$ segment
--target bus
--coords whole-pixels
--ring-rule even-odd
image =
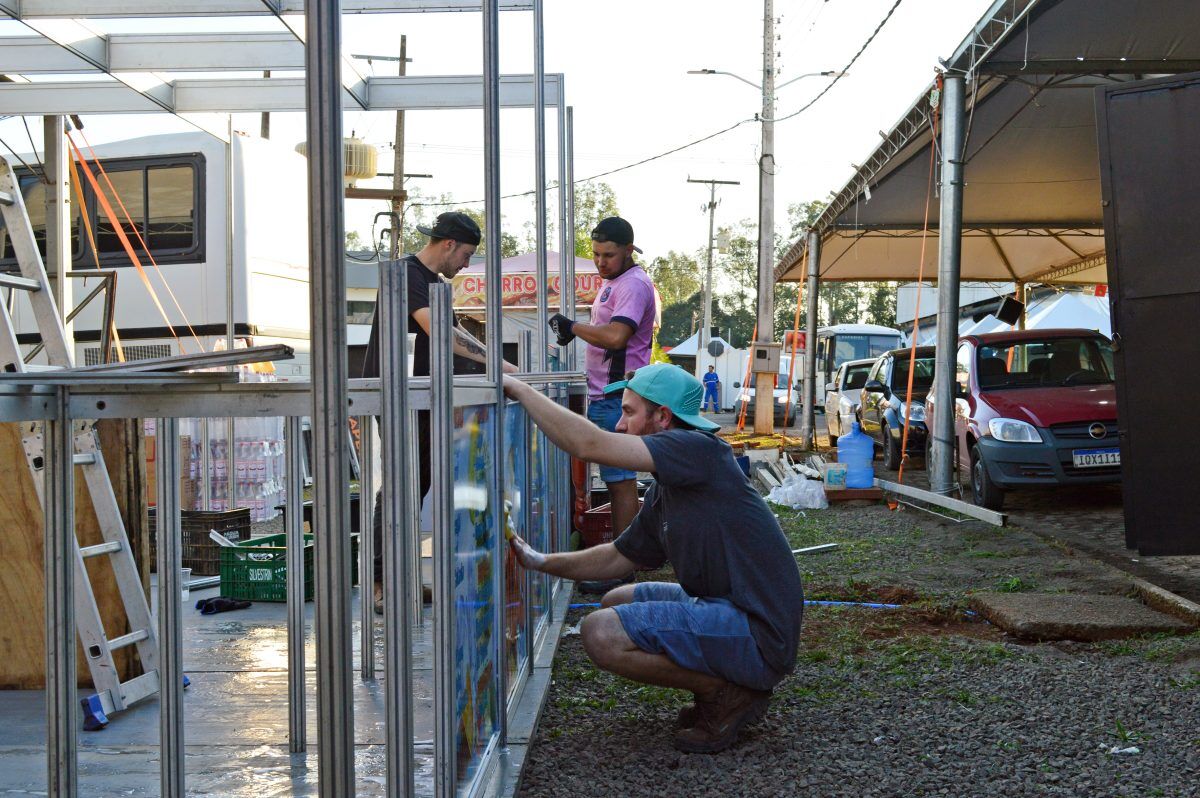
[[[884,326],[869,324],[839,324],[818,329],[816,348],[816,408],[823,408],[825,403],[825,387],[832,379],[837,370],[844,362],[875,357],[885,352],[906,346],[906,336],[898,330]]]

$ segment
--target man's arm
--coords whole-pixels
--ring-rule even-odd
[[[619,350],[624,348],[635,331],[633,327],[618,321],[613,321],[603,325],[594,325],[576,321],[571,327],[571,332],[588,343],[609,350]]]
[[[612,543],[605,544],[574,552],[542,554],[534,550],[519,536],[514,535],[510,542],[519,562],[523,567],[571,580],[604,580],[624,577],[636,570],[637,564],[620,553]]]
[[[464,330],[457,326],[452,326],[452,334],[453,350],[455,354],[482,364],[487,365],[486,347],[480,342]],[[424,331],[426,335],[430,335],[431,327],[431,317],[430,310],[426,307],[413,311],[412,317]],[[502,361],[504,373],[515,373],[518,368],[506,361]]]
[[[551,400],[515,377],[504,377],[504,390],[509,397],[520,402],[537,425],[555,445],[581,460],[637,471],[654,471],[654,464],[648,448],[638,436],[604,431],[586,419]]]

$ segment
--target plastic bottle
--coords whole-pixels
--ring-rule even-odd
[[[853,422],[850,434],[839,437],[837,445],[838,462],[847,464],[845,488],[870,488],[874,486],[873,465],[872,466],[874,445],[873,440],[862,432],[858,422]]]

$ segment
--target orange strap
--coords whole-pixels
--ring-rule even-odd
[[[748,400],[742,404],[737,423],[736,429],[739,433],[743,431],[749,403],[749,397]],[[746,374],[742,383],[748,398],[750,376],[751,376],[753,363],[752,358],[748,358],[747,365]],[[751,341],[751,351],[757,336],[757,323],[753,330]]]
[[[204,347],[187,317],[185,312],[173,292],[168,281],[153,256],[148,245],[144,240],[137,227],[133,222],[118,193],[112,183],[100,160],[96,155],[85,135],[80,131],[82,137],[92,159],[124,215],[132,230],[146,254],[147,258],[158,274],[168,295],[179,312],[199,350],[204,352]]]
[[[938,107],[933,107],[931,117],[931,131],[930,160],[924,223],[922,234],[917,284],[918,288],[914,310],[913,330],[911,338],[907,386],[902,420],[901,457],[897,481],[903,483],[904,468],[908,460],[907,445],[909,432],[913,384],[915,373],[915,353],[918,343],[920,299],[927,239],[929,230],[929,220],[934,174],[936,139],[938,132]],[[894,510],[898,505],[893,501],[889,501],[889,507]],[[939,92],[942,85],[942,80],[939,74],[937,85]],[[885,441],[884,445],[891,445]]]
[[[784,420],[786,429],[787,410],[791,405],[791,399],[798,342],[798,328],[800,316],[801,301],[803,297],[803,283],[799,283],[797,290],[797,299],[792,333],[792,346],[787,389],[787,398],[785,403]],[[781,446],[785,444],[786,436],[782,429],[780,434]],[[806,353],[808,350],[808,345],[806,340]]]
[[[68,141],[74,154],[98,199],[105,214],[113,225],[115,233],[137,271],[151,298],[179,347],[181,353],[185,353],[185,349],[157,295],[128,238],[125,234],[121,223],[104,193],[98,184],[87,162],[68,133]]]
[[[68,162],[70,170],[71,184],[81,215],[82,222],[91,248],[94,264],[97,270],[101,269],[91,221],[82,192],[82,184],[74,158],[69,158]],[[110,323],[110,334],[116,350],[119,363],[126,361],[114,318]],[[108,363],[108,353],[101,353],[101,363]]]

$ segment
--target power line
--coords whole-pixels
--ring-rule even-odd
[[[896,0],[872,33],[843,69],[836,73],[834,78],[825,88],[806,104],[796,111],[783,117],[778,117],[769,121],[780,122],[795,117],[809,109],[836,85],[847,73],[874,40],[904,0]]]
[[[815,97],[795,112],[769,121],[780,122],[797,116],[810,108],[835,86],[856,62],[875,39],[903,1],[896,0],[868,38],[846,65]],[[689,148],[729,132],[749,122],[763,121],[760,115],[742,120],[726,128],[672,149],[614,169],[592,175],[575,181],[577,183],[584,183],[646,164]],[[482,204],[486,200],[477,200],[428,203],[409,203],[409,207],[442,207],[460,205]],[[536,189],[502,196],[501,199],[517,198],[534,194]],[[551,188],[558,187],[552,184]]]
[[[666,151],[629,164],[576,180],[575,183],[585,183],[642,165],[665,157],[697,145],[727,133],[747,123],[757,121],[753,118],[747,118],[721,130]],[[409,207],[439,207],[455,205],[463,205],[482,204],[486,200],[479,200],[424,203],[408,203]],[[504,195],[500,199],[517,198],[534,194],[537,189],[533,189],[523,192]],[[559,187],[557,183],[548,185],[548,189]]]

